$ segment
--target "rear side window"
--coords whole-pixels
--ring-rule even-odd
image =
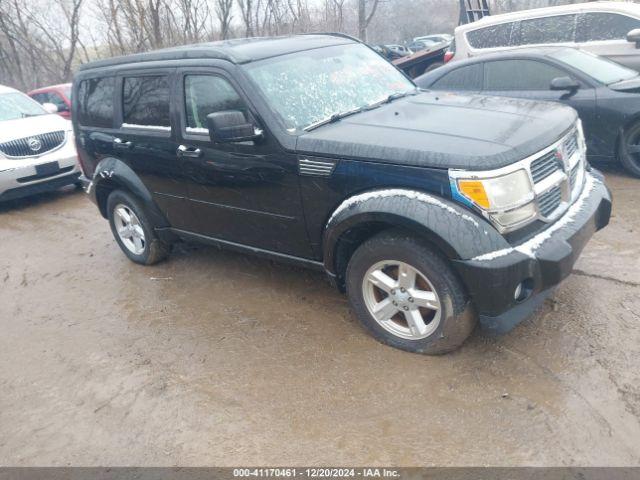
[[[576,35],[576,42],[600,41],[605,40],[626,39],[626,36],[629,31],[640,28],[640,20],[623,15],[611,13],[597,13],[587,13],[583,14],[579,17]]]
[[[80,84],[78,90],[78,120],[80,125],[107,128],[111,128],[113,125],[114,106],[113,101],[115,86],[115,77],[104,77],[84,80]]]
[[[206,121],[206,116],[212,113],[227,110],[238,110],[243,112],[247,119],[247,110],[243,101],[236,91],[228,81],[221,77],[210,75],[187,75],[184,80],[187,127],[191,129],[198,129],[207,128]]]
[[[491,26],[471,31],[466,34],[469,44],[474,48],[487,48],[506,47],[511,45],[511,32],[513,27],[513,23],[506,23]]]
[[[170,110],[169,103],[170,91],[168,76],[141,76],[139,77],[125,77],[123,85],[123,123],[127,126],[141,126],[160,127],[164,129],[170,128]]]
[[[520,22],[520,35],[517,41],[517,45],[542,44],[559,43],[574,42],[575,24],[575,15],[558,15],[560,16],[545,17],[528,20],[524,20]]]
[[[551,81],[557,77],[567,76],[567,73],[549,64],[532,60],[504,60],[485,63],[484,72],[485,77],[484,86],[485,90],[499,91],[516,90],[531,90],[540,91],[549,90]]]
[[[430,87],[439,90],[468,91],[478,91],[482,89],[483,71],[482,63],[479,63],[455,69],[439,79]]]

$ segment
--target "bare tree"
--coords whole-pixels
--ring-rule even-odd
[[[363,41],[367,42],[367,29],[376,12],[380,0],[358,0],[358,37]],[[367,4],[372,4],[369,8],[369,13],[367,13]]]

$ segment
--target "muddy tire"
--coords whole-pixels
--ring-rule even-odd
[[[474,330],[477,319],[462,285],[444,257],[428,243],[413,235],[399,231],[387,231],[373,237],[361,245],[352,256],[348,265],[346,275],[347,294],[357,317],[365,328],[378,340],[393,347],[412,352],[431,355],[447,353],[460,347]]]
[[[637,177],[640,177],[640,122],[636,122],[624,130],[620,137],[618,152],[618,158],[621,163],[628,172]]]
[[[169,252],[169,246],[158,238],[150,221],[141,203],[132,195],[125,191],[115,190],[109,196],[107,200],[107,210],[110,227],[116,241],[125,255],[132,261],[139,264],[150,265],[157,263],[166,258]]]

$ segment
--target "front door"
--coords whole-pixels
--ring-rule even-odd
[[[188,198],[198,222],[196,233],[239,244],[306,258],[312,257],[303,216],[299,189],[297,160],[296,155],[284,152],[265,126],[258,125],[258,117],[238,87],[224,71],[208,69],[185,69],[178,72],[180,123],[180,145],[176,155],[184,161],[188,181]],[[212,143],[205,120],[208,114],[225,110],[239,110],[258,128],[262,128],[262,137],[254,141],[234,143]]]

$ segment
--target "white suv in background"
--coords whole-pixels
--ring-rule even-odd
[[[634,69],[640,71],[640,4],[607,1],[609,2],[595,2],[536,9],[485,17],[475,22],[456,27],[454,43],[450,48],[449,56],[452,61],[521,46],[556,45],[576,47],[608,58]]]
[[[55,114],[56,106],[48,104],[41,105],[23,93],[11,88],[0,86],[0,202],[59,188],[71,184],[77,184],[80,173],[71,122]]]

